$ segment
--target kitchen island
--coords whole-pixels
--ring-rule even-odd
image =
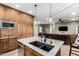
[[[65,42],[53,39],[51,40],[52,39],[47,39],[47,41],[45,43],[43,40],[43,38],[37,37],[30,37],[32,38],[28,38],[18,39],[18,42],[22,44],[24,47],[24,55],[27,56],[25,55],[29,56],[27,55],[32,56],[52,56],[61,55],[61,48],[64,43]],[[42,42],[43,43],[48,44],[52,46],[55,46],[48,52],[46,51],[37,47],[28,43],[33,42],[35,41]],[[50,42],[50,41],[52,41],[51,45]]]

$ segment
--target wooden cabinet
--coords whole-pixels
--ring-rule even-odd
[[[33,31],[34,33],[33,29],[34,17],[34,16],[28,14],[14,9],[10,7],[6,6],[2,4],[0,4],[0,18],[3,20],[8,21],[15,22],[16,26],[15,25],[15,29],[0,29],[1,30],[0,34],[1,33],[0,37],[11,36],[18,36],[18,38],[26,38],[32,36],[33,36]],[[32,26],[31,27],[31,25],[32,25]],[[16,34],[15,35],[15,33],[16,33]]]
[[[11,38],[11,40],[10,38],[8,42],[9,44],[9,50],[17,49],[15,48],[18,47],[17,41],[16,38]]]
[[[24,55],[27,56],[43,56],[37,52],[26,46],[24,46]]]
[[[62,34],[53,34],[45,33],[45,37],[48,38],[55,39],[59,40],[64,41],[64,44],[70,45],[70,39],[72,43],[74,43],[77,37],[77,35],[75,34],[70,35]],[[39,33],[39,36],[42,37],[42,33]]]
[[[0,54],[2,54],[2,48],[1,39],[0,42]]]
[[[1,42],[2,48],[2,52],[4,52],[8,51],[8,39],[2,39]]]
[[[4,38],[0,39],[0,54],[7,52],[14,49],[18,48],[17,40],[14,36],[13,38]]]
[[[33,36],[34,31],[33,30],[33,26],[34,16],[31,15],[17,10],[13,8],[6,6],[2,4],[0,4],[0,18],[5,21],[8,21],[15,22],[16,25],[15,28],[11,29],[6,29],[8,28],[2,29],[0,29],[0,38],[5,37],[17,36],[19,38],[25,38]],[[0,39],[0,53],[3,52],[5,52],[13,49],[17,47],[17,43],[16,38],[6,38],[8,39],[4,38],[6,39]]]

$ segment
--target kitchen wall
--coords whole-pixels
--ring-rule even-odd
[[[41,30],[39,29],[39,33],[41,31],[47,33],[50,33],[50,25],[48,24],[40,24],[39,28],[40,26],[43,28]]]
[[[63,32],[63,34],[74,34],[78,34],[78,30],[77,26],[79,26],[79,21],[73,21],[75,22],[70,22],[60,23],[56,23],[54,28],[52,23],[51,27],[52,27],[51,29],[50,26],[50,25],[43,24],[45,25],[41,27],[43,27],[43,30],[42,31],[46,33],[50,33],[50,28],[51,30],[52,30],[52,34],[62,34],[62,33]],[[68,31],[63,31],[59,31],[58,27],[59,29],[59,26],[68,26]],[[36,26],[38,27],[38,25]],[[38,29],[39,28],[37,28],[37,29]]]
[[[63,31],[63,35],[64,34],[77,34],[77,26],[79,25],[79,21],[77,22],[73,22],[61,23],[56,23],[55,26],[55,30],[53,30],[53,33],[58,34],[62,34],[62,31],[60,31],[58,30],[59,26],[68,26],[68,31]]]
[[[14,29],[0,29],[0,37],[3,37],[10,36],[8,37],[13,36],[17,36],[19,38],[28,37],[33,36],[34,32],[33,34],[34,30],[33,32],[34,28],[34,25],[33,27],[34,21],[34,16],[31,15],[20,11],[12,8],[4,5],[2,4],[0,4],[0,19],[7,21],[11,21],[16,23],[16,28]]]

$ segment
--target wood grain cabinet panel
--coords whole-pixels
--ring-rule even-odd
[[[0,18],[5,18],[5,15],[6,11],[4,7],[2,6],[0,6]]]
[[[4,19],[3,20],[15,22],[16,24],[16,28],[14,30],[8,29],[9,30],[5,29],[2,29],[1,33],[1,37],[8,36],[13,36],[14,35],[15,36],[14,32],[15,34],[16,32],[16,36],[20,38],[24,38],[25,37],[26,38],[32,35],[33,33],[32,29],[33,31],[33,26],[34,16],[30,15],[26,13],[24,13],[20,11],[14,9],[10,7],[0,4],[0,18]],[[31,25],[32,25],[32,26],[31,27]]]
[[[25,38],[33,36],[33,28],[34,30],[33,26],[34,16],[31,15],[17,10],[13,8],[6,6],[2,4],[0,4],[0,18],[3,20],[8,21],[15,22],[16,26],[14,29],[10,29],[4,28],[6,29],[0,29],[0,38],[4,37],[2,38],[6,37],[17,36],[18,40],[20,38]],[[14,49],[17,47],[17,39],[15,38],[10,38],[6,39],[0,39],[0,54],[7,51]],[[32,25],[32,26],[31,27],[31,25]]]
[[[9,43],[8,41],[9,45],[9,50],[12,50],[17,48],[18,47],[17,42],[18,41],[14,38],[9,39]]]
[[[7,52],[8,50],[8,39],[2,39],[1,42],[2,48],[2,52]]]
[[[24,46],[24,55],[27,56],[43,56],[37,52],[26,46]]]
[[[18,48],[17,40],[14,36],[14,38],[10,38],[0,39],[0,54],[7,52],[14,49]]]
[[[2,54],[2,48],[1,39],[0,42],[0,54]]]
[[[64,41],[64,44],[69,45],[70,45],[70,39],[73,44],[75,40],[76,40],[77,36],[76,34],[69,35],[68,33],[68,35],[64,34],[60,35],[61,34],[53,34],[45,33],[45,37],[48,38],[59,40]],[[39,33],[39,36],[42,37],[41,33]]]

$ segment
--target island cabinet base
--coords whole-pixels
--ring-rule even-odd
[[[24,46],[24,56],[43,56],[37,52],[26,46]]]
[[[61,49],[59,49],[59,50],[55,56],[61,56]]]
[[[42,55],[37,52],[26,46],[24,46],[24,56],[44,56]],[[55,56],[61,56],[61,49],[59,49],[59,50],[56,54]]]

